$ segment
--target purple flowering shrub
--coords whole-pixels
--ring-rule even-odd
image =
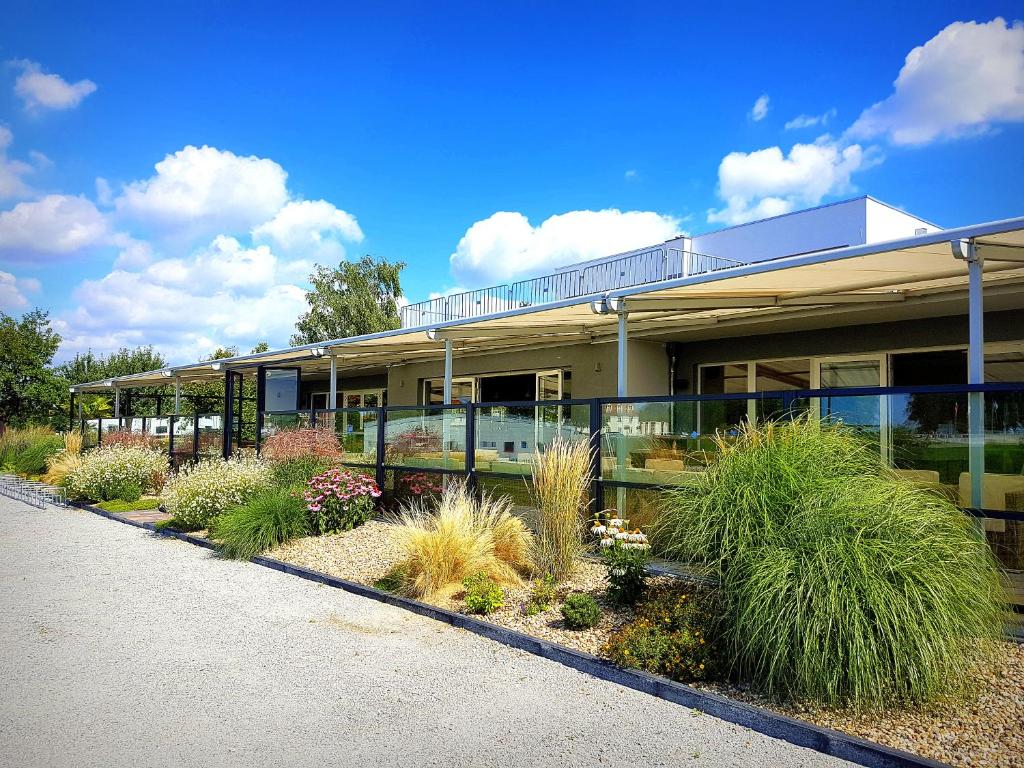
[[[310,480],[304,495],[308,510],[311,531],[316,534],[323,534],[350,530],[366,522],[374,513],[376,499],[382,495],[376,483],[371,477],[340,468],[332,468]]]

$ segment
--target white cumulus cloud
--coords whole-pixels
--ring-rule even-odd
[[[0,271],[0,311],[9,312],[26,310],[30,304],[28,297],[24,294],[38,292],[41,287],[39,281],[33,278],[19,278],[8,272]]]
[[[757,98],[749,114],[750,118],[754,121],[762,121],[767,115],[769,110],[770,100],[769,96],[766,93]]]
[[[266,244],[248,248],[234,238],[222,235],[187,257],[156,259],[138,269],[116,268],[100,279],[82,281],[74,294],[78,307],[59,317],[57,327],[64,337],[61,353],[62,359],[84,349],[109,350],[125,345],[154,344],[173,362],[192,362],[219,345],[234,345],[247,349],[263,339],[278,347],[286,341],[300,313],[307,309],[304,289],[289,282],[291,263],[279,261]]]
[[[90,80],[83,79],[73,83],[68,82],[58,75],[44,73],[38,63],[27,60],[19,60],[11,63],[22,70],[15,82],[15,92],[23,101],[26,108],[35,111],[44,109],[57,110],[66,110],[76,107],[89,95],[97,90],[96,84]]]
[[[90,247],[106,244],[110,236],[108,224],[103,214],[87,199],[80,196],[61,195],[53,194],[34,201],[18,203],[12,210],[0,211],[0,256],[11,259],[29,258],[35,255],[50,255],[65,256]]]
[[[344,242],[360,243],[365,237],[355,217],[325,200],[310,201],[293,201],[288,203],[270,220],[256,227],[252,233],[254,241],[269,242],[281,253],[327,263],[340,261],[345,255]]]
[[[551,268],[662,242],[676,235],[679,230],[679,219],[653,212],[606,210],[580,210],[552,216],[535,226],[520,212],[498,212],[470,226],[459,242],[450,259],[451,273],[459,284],[478,286],[488,282],[498,282],[544,271]]]
[[[241,233],[273,218],[289,200],[286,186],[287,174],[281,166],[270,159],[240,155],[208,146],[197,147],[190,145],[166,157],[155,165],[155,174],[149,178],[128,183],[114,201],[115,208],[122,217],[153,227],[177,238],[201,238],[224,232]]]
[[[866,109],[848,131],[850,138],[862,140],[883,136],[896,145],[918,145],[944,138],[954,138],[988,130],[994,123],[1024,121],[1024,23],[1017,21],[1010,25],[1000,17],[986,23],[967,22],[952,23],[923,45],[915,48],[908,54],[890,96]]]
[[[825,138],[812,144],[795,144],[786,156],[778,146],[751,152],[732,152],[721,161],[718,173],[719,179],[718,194],[726,203],[725,208],[708,211],[708,222],[735,224],[788,212],[799,206],[816,205],[827,195],[845,192],[851,188],[850,176],[873,162],[871,154],[858,145],[842,146]]]

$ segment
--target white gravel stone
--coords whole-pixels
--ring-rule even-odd
[[[710,765],[733,766],[823,766],[847,764],[627,689],[398,609],[247,563],[222,560],[211,552],[73,509],[34,509],[0,497],[0,762],[13,766],[439,766]]]

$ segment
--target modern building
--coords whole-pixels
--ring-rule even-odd
[[[947,230],[866,196],[572,265],[514,284],[494,286],[403,307],[401,329],[77,385],[75,393],[201,381],[225,380],[224,453],[288,424],[326,418],[344,438],[345,449],[383,472],[384,465],[475,473],[480,478],[511,473],[555,434],[600,435],[603,455],[599,483],[615,489],[621,507],[624,489],[649,488],[701,470],[711,434],[736,428],[740,421],[799,410],[842,419],[877,438],[881,458],[917,481],[940,487],[965,508],[988,511],[985,528],[1020,568],[1024,560],[1024,217]],[[257,381],[256,425],[248,430],[237,397],[243,380]],[[385,435],[377,433],[387,405]]]

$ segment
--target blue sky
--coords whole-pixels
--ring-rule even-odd
[[[160,8],[15,2],[7,5],[0,35],[0,241],[0,309],[17,314],[35,305],[49,309],[66,341],[60,356],[152,341],[175,361],[191,359],[219,345],[286,344],[310,264],[369,253],[408,263],[403,282],[413,302],[436,292],[495,283],[571,261],[657,241],[676,230],[698,232],[768,214],[867,193],[948,227],[1024,214],[1024,29],[1019,6],[1008,3],[927,3],[838,8],[820,4],[687,9],[681,4],[454,4],[398,3],[284,12],[279,4],[240,6],[176,3]],[[908,53],[925,46],[905,70]]]

